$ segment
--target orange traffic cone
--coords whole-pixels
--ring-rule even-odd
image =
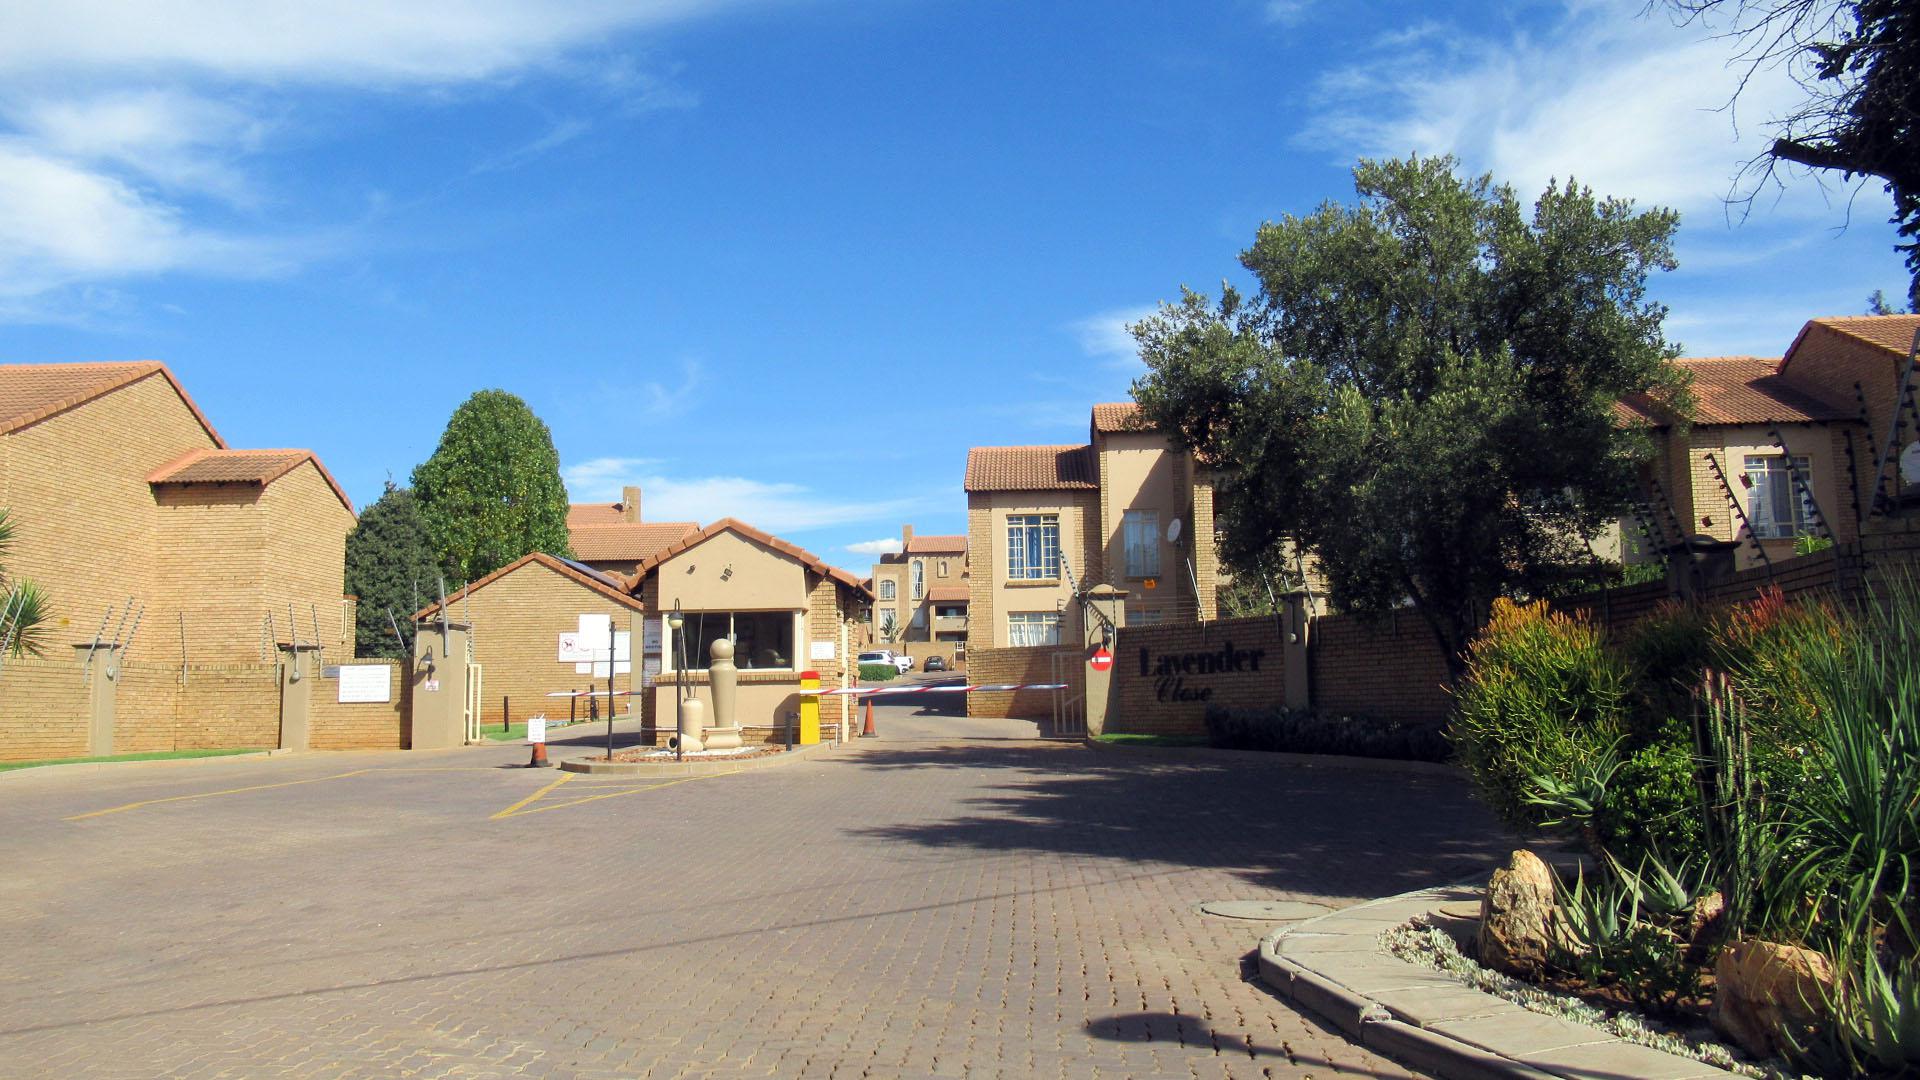
[[[551,763],[547,758],[545,742],[536,742],[531,744],[531,758],[525,768],[544,768],[551,767]]]
[[[860,737],[865,738],[873,738],[877,737],[874,717],[872,696],[869,695],[866,700],[864,727]]]

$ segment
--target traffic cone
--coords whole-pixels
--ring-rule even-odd
[[[873,709],[873,700],[871,695],[866,698],[864,728],[860,737],[865,738],[877,738]]]
[[[531,758],[525,768],[547,768],[552,766],[547,757],[545,742],[536,742],[531,744]]]

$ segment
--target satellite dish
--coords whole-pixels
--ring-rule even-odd
[[[1920,439],[1908,444],[1901,452],[1899,458],[1899,469],[1901,477],[1906,484],[1920,484]]]
[[[1183,528],[1183,520],[1177,517],[1169,521],[1166,530],[1166,539],[1168,543],[1178,543]],[[1906,459],[1903,456],[1903,467]]]

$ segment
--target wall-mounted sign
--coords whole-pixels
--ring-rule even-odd
[[[1112,654],[1104,647],[1098,647],[1089,658],[1089,665],[1096,671],[1105,671],[1109,669],[1113,662]]]
[[[1155,678],[1155,696],[1160,702],[1206,702],[1212,698],[1212,686],[1187,684],[1190,677],[1259,673],[1266,649],[1237,649],[1227,640],[1220,649],[1193,652],[1152,654],[1146,646],[1138,650],[1139,676]]]
[[[642,648],[643,654],[650,654],[657,655],[663,653],[663,622],[660,617],[642,619],[642,626],[643,639]]]
[[[836,659],[836,643],[830,640],[825,641],[812,641],[810,649],[810,660],[816,661]]]
[[[343,665],[338,668],[337,702],[342,703],[385,703],[391,701],[391,684],[393,668],[383,664],[373,665]]]

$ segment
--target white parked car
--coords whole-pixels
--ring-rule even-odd
[[[857,662],[861,664],[892,664],[901,674],[913,670],[914,662],[910,656],[894,653],[890,650],[876,650],[859,654]]]

